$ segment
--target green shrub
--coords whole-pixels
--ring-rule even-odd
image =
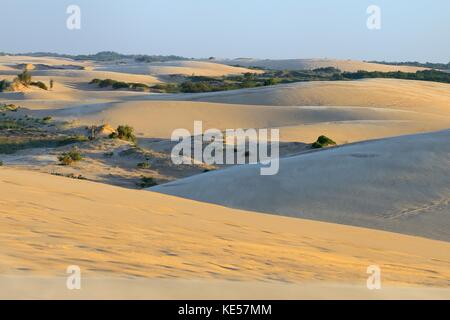
[[[176,93],[180,92],[180,89],[178,85],[176,84],[168,83],[166,84],[158,84],[151,87],[152,89],[162,91],[165,93]]]
[[[110,136],[110,138],[115,139],[119,139],[127,141],[136,142],[136,138],[134,134],[133,133],[134,129],[131,127],[127,125],[121,125],[117,127],[117,132],[112,133]]]
[[[328,147],[326,146],[336,145],[336,143],[331,139],[323,135],[321,135],[317,140],[317,141],[312,144],[312,148],[316,149],[321,148]]]
[[[0,83],[0,92],[10,91],[12,89],[12,85],[10,81],[5,80],[1,80]]]
[[[140,91],[144,91],[149,89],[149,86],[145,84],[141,83],[129,83],[130,88],[134,90]]]
[[[46,122],[53,120],[52,119],[52,117],[51,116],[47,116],[42,119],[42,120]]]
[[[38,87],[44,90],[48,90],[48,88],[46,84],[40,81],[36,81],[38,82],[31,82],[30,85]]]
[[[112,88],[115,89],[129,89],[130,87],[130,85],[128,83],[124,82],[115,82],[114,84],[113,82]]]
[[[142,188],[147,188],[152,187],[158,185],[154,180],[152,177],[148,177],[142,176],[139,185]]]
[[[100,88],[104,88],[112,86],[117,81],[110,79],[104,79],[106,80],[101,80],[98,84]]]
[[[137,167],[141,169],[146,169],[150,168],[150,164],[146,162],[141,162],[143,163],[139,163],[138,162]]]
[[[72,150],[66,153],[61,154],[58,158],[58,159],[62,165],[70,165],[74,162],[81,161],[83,158],[79,151],[75,149],[72,149]]]
[[[0,111],[11,111],[15,112],[20,108],[13,104],[0,104]]]
[[[29,71],[28,70],[24,70],[22,73],[17,76],[17,78],[23,85],[27,86],[31,84],[31,75]]]

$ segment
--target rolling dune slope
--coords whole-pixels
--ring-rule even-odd
[[[360,70],[369,71],[376,71],[385,72],[392,71],[415,72],[420,70],[424,70],[424,68],[405,66],[395,66],[351,60],[316,59],[296,59],[276,60],[240,59],[236,59],[234,60],[224,60],[219,62],[227,64],[248,67],[258,67],[267,69],[282,70],[311,70],[319,68],[332,67],[348,72],[355,72]]]
[[[220,76],[236,74],[251,73],[262,73],[262,71],[254,70],[217,63],[197,61],[169,61],[171,62],[151,63],[138,63],[123,65],[112,65],[101,67],[103,66],[98,67],[99,70],[104,70],[130,74],[143,74],[155,76],[178,75],[193,76],[191,75],[200,76]]]
[[[393,296],[431,297],[429,292],[419,287],[448,287],[450,255],[450,244],[442,242],[366,229],[241,211],[176,198],[147,191],[134,191],[83,181],[1,167],[0,172],[0,262],[0,297],[28,296],[52,298],[70,296],[64,285],[67,265],[79,265],[83,273],[83,288],[77,297],[131,297],[135,283],[143,285],[138,297],[166,297],[191,298],[204,297],[209,284],[216,289],[215,297],[229,298],[247,296],[269,297],[288,298],[305,297],[343,297],[345,293],[352,292],[351,285],[359,286],[352,296],[373,297],[374,293],[365,289],[367,265],[377,264],[382,268],[384,289],[374,296],[383,297],[393,294],[388,288],[407,288]],[[439,297],[447,297],[448,290],[434,292]],[[49,279],[61,277],[58,281],[39,282],[42,277]],[[200,285],[187,281],[191,279],[201,281]],[[171,281],[172,285],[161,285],[165,281]],[[304,281],[313,285],[305,287]]]
[[[194,120],[202,120],[204,129],[213,128],[224,130],[230,128],[269,128],[274,127],[281,128],[280,139],[284,141],[313,142],[319,135],[324,134],[330,135],[340,143],[357,141],[374,138],[386,137],[395,135],[437,130],[450,127],[450,115],[438,114],[439,109],[432,107],[427,110],[422,109],[418,112],[411,112],[394,108],[344,107],[289,107],[245,105],[232,105],[220,103],[212,103],[181,101],[131,101],[104,105],[97,108],[92,105],[50,112],[53,116],[67,118],[72,117],[88,123],[95,123],[107,122],[115,126],[124,123],[133,126],[140,135],[147,137],[170,138],[173,131],[178,128],[185,128],[192,131]]]
[[[279,174],[272,176],[261,176],[257,165],[237,166],[224,170],[187,178],[153,188],[150,190],[230,207],[269,213],[379,229],[449,241],[450,235],[450,130],[435,133],[407,136],[361,143],[281,159]]]
[[[180,98],[186,100],[227,103],[234,104],[292,106],[351,106],[374,107],[388,107],[411,111],[423,111],[429,109],[440,114],[450,114],[450,85],[441,83],[418,81],[412,81],[392,79],[369,79],[356,81],[308,82],[240,90],[193,95]]]

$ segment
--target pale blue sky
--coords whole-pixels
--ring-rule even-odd
[[[442,62],[450,62],[450,1],[445,0],[247,0],[40,0],[3,0],[0,9],[3,30],[0,34],[0,51],[9,52],[45,51],[77,54],[111,50],[124,53],[161,54],[173,54],[191,57],[206,57],[213,56],[225,58],[245,57],[268,58],[341,58],[373,60],[412,60]],[[366,9],[372,3],[382,8],[382,30],[371,31],[366,28]],[[71,31],[66,28],[66,7],[71,4],[79,5],[82,11],[81,30]]]

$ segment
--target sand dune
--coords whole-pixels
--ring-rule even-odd
[[[203,120],[206,128],[259,128],[274,127],[281,128],[282,141],[313,142],[319,135],[326,134],[339,143],[344,143],[445,129],[450,127],[450,85],[426,82],[379,79],[345,82],[314,82],[202,94],[154,94],[116,90],[103,90],[87,83],[94,78],[110,78],[116,80],[152,84],[160,82],[155,75],[122,73],[142,63],[130,65],[117,65],[118,72],[97,70],[108,67],[95,65],[93,70],[32,70],[33,79],[48,83],[52,78],[56,83],[51,91],[32,88],[19,92],[0,93],[0,98],[5,103],[12,103],[31,109],[38,114],[55,116],[67,120],[79,120],[86,124],[107,122],[115,126],[126,123],[133,126],[142,137],[168,138],[175,128],[191,128],[194,120]],[[164,67],[208,69],[217,72],[234,72],[232,67],[207,62],[189,61],[157,64]],[[53,61],[23,58],[9,61],[62,64],[65,60],[57,59]],[[14,78],[19,70],[0,70],[0,77]]]
[[[192,177],[152,188],[152,190],[202,201],[219,204],[230,207],[351,225],[361,226],[450,241],[450,130],[439,132],[360,143],[301,155],[280,160],[280,172],[274,176],[260,176],[258,165],[239,166],[220,171]]]
[[[235,67],[217,63],[197,61],[169,61],[171,62],[153,63],[138,63],[123,65],[110,65],[97,68],[100,70],[104,70],[130,74],[141,74],[157,76],[173,75],[198,76],[220,76],[236,74],[251,73],[262,73],[261,71],[246,69],[248,68]]]
[[[56,92],[29,92],[23,95],[12,93],[0,94],[8,101],[35,109],[45,109],[36,113],[72,120],[77,119],[86,124],[107,122],[114,126],[125,123],[133,126],[141,136],[147,137],[170,138],[172,131],[178,128],[191,129],[195,120],[202,120],[205,128],[265,128],[272,127],[281,128],[281,141],[313,142],[319,135],[326,134],[341,144],[351,142],[446,129],[450,127],[450,85],[411,81],[383,80],[368,80],[353,82],[327,82],[286,85],[254,89],[205,94],[189,94],[165,95],[118,91],[93,91],[65,86]]]
[[[149,75],[127,74],[116,72],[102,71],[92,70],[94,71],[78,70],[34,70],[30,72],[34,80],[47,80],[52,79],[56,82],[67,84],[83,83],[88,84],[93,79],[111,79],[119,81],[144,83],[149,85],[159,83],[161,82],[157,79]],[[20,70],[6,70],[4,71],[0,70],[0,77],[3,79],[7,79],[11,80],[21,72]]]
[[[105,108],[100,112],[90,112],[87,105],[83,110],[90,114],[81,117],[86,121],[107,121],[114,124],[125,121],[134,127],[145,136],[168,138],[175,128],[191,128],[194,120],[203,120],[205,128],[257,128],[276,127],[281,128],[281,140],[286,141],[312,142],[320,135],[325,134],[331,136],[339,143],[343,143],[446,129],[450,127],[450,86],[445,84],[409,81],[385,80],[367,80],[352,82],[321,82],[287,85],[253,89],[204,94],[168,95],[139,95],[124,97],[122,101]]]
[[[448,243],[353,227],[246,212],[181,199],[146,191],[137,191],[2,167],[0,173],[1,208],[0,213],[0,253],[0,297],[121,297],[165,297],[192,298],[203,297],[201,288],[216,288],[224,291],[221,297],[247,297],[257,291],[262,293],[258,297],[335,297],[342,293],[344,297],[431,297],[448,297],[448,290],[421,289],[420,287],[447,287],[449,277],[450,247]],[[66,266],[75,264],[81,267],[85,287],[78,295],[64,290]],[[382,269],[383,284],[387,289],[377,294],[364,289],[367,265],[378,264]],[[266,295],[260,288],[270,288]],[[53,279],[61,277],[61,283]]]
[[[385,72],[392,71],[415,72],[420,70],[424,70],[424,68],[405,66],[395,66],[351,60],[316,59],[296,59],[276,60],[240,59],[233,60],[225,60],[219,61],[225,64],[236,65],[247,67],[258,67],[267,69],[282,70],[310,70],[327,67],[332,67],[348,72],[355,72],[360,70]]]
[[[18,64],[42,64],[52,66],[72,65],[77,66],[84,67],[88,67],[92,65],[92,63],[88,61],[77,61],[70,59],[66,58],[52,57],[43,57],[21,56],[14,56],[7,55],[3,56],[0,56],[0,65],[10,65],[14,66]]]
[[[178,128],[186,128],[192,131],[194,120],[202,120],[205,129],[216,128],[223,130],[230,128],[263,128],[276,127],[281,128],[281,141],[313,142],[320,135],[325,133],[336,139],[339,143],[391,136],[395,135],[443,129],[450,127],[450,116],[432,114],[437,108],[430,107],[426,112],[411,112],[394,108],[334,107],[293,107],[238,105],[182,101],[131,101],[101,105],[100,109],[90,105],[79,108],[66,109],[61,111],[55,110],[49,113],[57,117],[73,117],[87,123],[96,123],[107,122],[113,125],[124,123],[131,125],[143,136],[149,137],[170,138],[173,131]]]
[[[357,81],[308,82],[240,90],[193,95],[180,98],[186,100],[227,103],[234,104],[263,105],[292,106],[353,106],[376,107],[388,107],[413,111],[422,111],[428,108],[437,108],[433,112],[441,114],[450,114],[450,85],[441,83],[418,81],[412,81],[392,79],[369,79]]]

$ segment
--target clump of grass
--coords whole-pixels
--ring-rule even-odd
[[[70,165],[75,162],[81,161],[83,158],[79,151],[76,149],[72,149],[72,150],[66,153],[61,154],[58,158],[58,161],[59,159],[61,165],[66,165],[66,166]]]
[[[0,104],[0,111],[4,112],[5,111],[10,111],[15,112],[20,108],[13,104]]]
[[[3,163],[0,159],[0,166],[3,166]]]
[[[323,135],[319,136],[321,137],[318,137],[317,141],[312,144],[312,148],[314,149],[323,148],[329,146],[336,145],[336,142],[335,142],[331,139]]]
[[[32,79],[30,72],[28,70],[24,69],[23,72],[18,75],[16,79],[25,86],[31,85]]]
[[[136,138],[133,132],[134,130],[133,128],[127,125],[121,125],[117,127],[117,132],[113,132],[109,137],[113,139],[118,139],[128,141],[135,143],[136,143]]]
[[[138,168],[142,169],[146,169],[150,168],[150,164],[147,162],[140,162],[142,163],[138,163],[137,166]]]
[[[74,173],[66,174],[57,173],[53,172],[55,173],[51,173],[52,175],[65,177],[74,179],[83,180],[88,180],[85,177],[80,174],[78,175],[72,174]]]
[[[123,89],[141,91],[148,91],[149,87],[148,85],[141,83],[131,83],[109,79],[94,79],[89,83],[91,84],[95,84],[102,88],[112,87],[115,90],[119,89]]]
[[[46,122],[53,120],[52,119],[52,117],[51,116],[47,116],[42,119],[45,123]]]
[[[11,82],[7,80],[1,80],[0,83],[0,92],[5,92],[14,90],[13,89],[13,87]]]
[[[152,187],[158,185],[152,177],[148,177],[142,176],[141,179],[140,183],[138,185],[142,188],[147,188]]]
[[[17,121],[13,120],[1,120],[0,123],[0,129],[18,129],[23,128],[23,125]]]
[[[41,89],[46,90],[48,90],[48,88],[46,84],[40,81],[35,81],[37,82],[31,82],[30,85],[38,87]]]

